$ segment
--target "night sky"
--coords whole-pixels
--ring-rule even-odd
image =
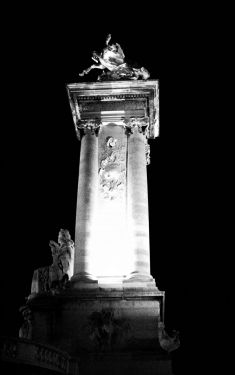
[[[199,165],[203,146],[198,144],[201,138],[200,121],[197,115],[193,85],[200,84],[199,74],[192,79],[192,70],[197,58],[185,37],[185,32],[168,32],[168,22],[160,26],[156,15],[151,14],[151,8],[141,19],[141,10],[130,18],[120,12],[107,18],[100,7],[100,17],[89,18],[88,14],[70,9],[67,14],[60,15],[44,12],[33,11],[30,17],[25,16],[21,21],[9,23],[7,31],[7,45],[6,74],[5,104],[3,108],[5,115],[2,143],[4,150],[3,208],[4,228],[2,235],[4,239],[2,273],[2,334],[16,337],[22,319],[17,309],[23,305],[30,291],[31,280],[34,268],[51,264],[49,240],[57,240],[59,228],[68,228],[74,240],[74,233],[80,145],[76,137],[65,84],[86,81],[77,74],[92,63],[91,56],[93,50],[100,52],[104,45],[107,34],[112,33],[112,41],[121,44],[128,61],[145,67],[150,71],[151,79],[160,79],[160,137],[150,141],[151,153],[151,163],[148,168],[151,268],[151,272],[160,290],[166,290],[165,322],[168,329],[178,329],[181,334],[181,348],[173,355],[187,368],[187,359],[192,354],[188,344],[192,332],[195,328],[195,308],[198,302],[195,291],[200,282],[200,265],[206,246],[202,247],[197,234],[207,230],[205,223],[207,211],[202,211],[201,199],[204,179],[207,175],[206,167],[199,172]],[[87,78],[95,81],[99,71],[94,70]],[[203,217],[200,221],[195,218],[199,211]],[[203,194],[209,194],[206,189]],[[199,314],[204,314],[200,308]]]

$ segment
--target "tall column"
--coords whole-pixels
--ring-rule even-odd
[[[148,208],[147,173],[146,162],[148,162],[148,150],[147,139],[154,139],[158,134],[158,82],[154,80],[143,80],[130,80],[91,82],[84,82],[68,85],[68,92],[75,129],[83,134],[81,138],[81,152],[77,206],[74,275],[71,280],[79,280],[75,287],[83,287],[82,279],[92,280],[92,273],[101,285],[109,284],[111,279],[113,283],[122,281],[125,288],[154,287],[155,282],[150,273],[149,225]],[[93,133],[86,133],[88,129],[97,131],[101,127],[98,137]]]
[[[92,250],[92,243],[94,247],[94,242],[92,242],[92,232],[94,215],[96,203],[98,180],[98,145],[97,130],[90,128],[83,128],[82,131],[80,156],[79,179],[78,184],[76,217],[75,236],[75,248],[74,271],[72,281],[79,279],[88,281],[94,279],[90,273],[89,267]]]
[[[148,204],[147,170],[146,169],[146,139],[145,132],[138,121],[134,121],[129,129],[128,146],[128,157],[127,180],[128,188],[127,192],[128,196],[128,209],[130,239],[130,246],[132,247],[133,261],[133,270],[128,279],[148,280],[152,280],[152,276],[150,274],[150,260],[149,237],[149,227]]]

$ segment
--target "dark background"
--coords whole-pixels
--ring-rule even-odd
[[[176,329],[180,330],[181,346],[173,355],[176,374],[189,373],[200,356],[200,346],[196,346],[197,330],[201,329],[199,321],[206,319],[204,301],[210,290],[203,286],[205,264],[213,269],[213,261],[208,261],[215,252],[209,241],[215,234],[211,229],[211,216],[215,210],[214,189],[207,183],[218,164],[213,153],[204,158],[208,145],[203,121],[199,109],[206,94],[200,68],[205,62],[196,37],[191,31],[189,17],[187,25],[173,24],[168,18],[163,23],[154,8],[132,9],[128,13],[121,7],[117,9],[110,3],[108,8],[101,3],[96,10],[89,3],[87,9],[79,7],[57,11],[38,8],[28,9],[26,14],[21,6],[19,16],[14,8],[14,14],[8,13],[9,21],[5,30],[6,52],[3,59],[6,66],[2,73],[2,79],[6,82],[2,89],[4,96],[2,134],[1,142],[4,153],[2,212],[4,221],[2,251],[2,310],[1,326],[3,335],[16,336],[22,320],[18,310],[29,294],[33,270],[51,263],[49,240],[57,240],[59,228],[67,228],[74,239],[76,200],[79,165],[79,142],[76,137],[66,90],[66,84],[84,80],[77,74],[92,64],[91,55],[93,50],[101,51],[108,33],[112,33],[112,41],[121,45],[128,60],[148,69],[152,78],[160,81],[160,137],[150,141],[151,151],[151,163],[148,168],[151,263],[151,272],[160,290],[166,290],[165,322],[167,330]],[[95,70],[86,77],[95,81],[99,72]]]

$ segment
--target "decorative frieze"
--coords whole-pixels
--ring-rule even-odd
[[[19,365],[29,366],[27,373],[31,369],[33,373],[52,373],[69,374],[73,375],[78,374],[78,363],[76,359],[72,359],[69,354],[54,347],[43,344],[39,344],[34,341],[29,340],[24,338],[18,339],[14,338],[10,338],[0,337],[0,359],[3,363],[6,361],[12,364],[17,363],[17,369]]]
[[[142,94],[127,94],[123,95],[106,95],[88,96],[79,96],[79,100],[80,102],[87,101],[107,101],[120,100],[124,100],[140,98],[148,98],[148,95]]]
[[[35,359],[40,362],[44,362],[45,364],[52,365],[55,367],[56,367],[64,372],[67,372],[68,364],[68,359],[64,356],[58,352],[54,350],[49,349],[48,347],[42,346],[38,346],[35,355]]]

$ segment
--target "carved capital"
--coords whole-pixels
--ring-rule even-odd
[[[81,140],[82,135],[84,135],[90,133],[96,135],[97,135],[101,124],[102,123],[100,119],[86,119],[82,120],[77,120],[76,125],[76,131],[78,139]]]
[[[133,134],[135,129],[140,133],[147,135],[147,134],[149,127],[149,118],[147,117],[131,117],[129,118],[123,118],[123,122],[124,126],[129,134]]]

